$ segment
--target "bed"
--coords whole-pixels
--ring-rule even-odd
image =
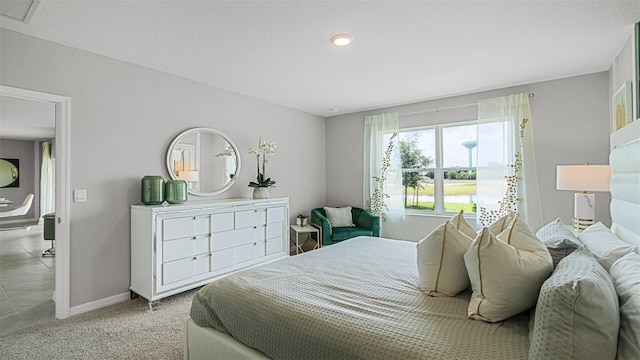
[[[530,359],[530,349],[534,323],[549,317],[536,311],[536,321],[532,320],[528,310],[506,320],[493,323],[468,319],[467,309],[471,292],[466,290],[453,297],[427,297],[417,286],[416,243],[382,238],[358,237],[351,240],[230,275],[206,286],[194,296],[190,317],[185,320],[184,359],[312,359]],[[613,146],[610,159],[612,169],[611,192],[612,231],[624,242],[640,247],[640,159],[640,137],[635,135]],[[636,350],[632,350],[620,358],[634,358]],[[637,328],[639,319],[634,317],[631,324]]]

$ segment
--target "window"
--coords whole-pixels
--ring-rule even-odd
[[[422,211],[427,211],[435,213],[450,213],[462,210],[466,213],[476,213],[476,175],[477,157],[476,150],[478,125],[473,122],[441,125],[401,130],[399,136],[402,165],[403,189],[402,195],[405,208],[409,210]]]

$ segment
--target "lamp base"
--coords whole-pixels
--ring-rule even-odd
[[[583,193],[575,193],[574,198],[574,226],[578,231],[582,231],[594,223],[595,215],[595,194],[591,193],[581,192]]]
[[[573,221],[574,228],[578,230],[578,231],[582,231],[586,229],[588,227],[594,224],[594,219],[588,219],[574,218]]]

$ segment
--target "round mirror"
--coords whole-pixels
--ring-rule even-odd
[[[234,183],[240,170],[241,161],[237,147],[227,136],[218,131],[207,128],[195,128],[184,131],[173,140],[168,149],[166,158],[167,168],[171,178],[185,180],[190,194],[201,196],[210,196],[222,193]]]
[[[15,165],[8,161],[0,158],[0,188],[11,184],[18,179],[18,169]]]

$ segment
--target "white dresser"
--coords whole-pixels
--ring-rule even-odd
[[[288,256],[289,246],[288,232],[289,222],[289,207],[288,198],[268,199],[236,199],[209,201],[194,201],[186,204],[162,206],[131,205],[131,292],[146,298],[150,302],[206,284],[227,273]]]

